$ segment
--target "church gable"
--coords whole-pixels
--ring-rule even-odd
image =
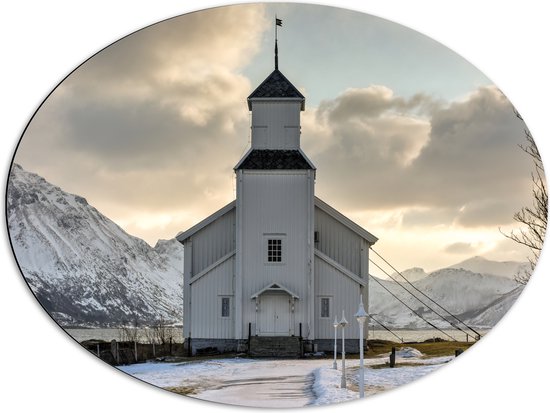
[[[295,299],[299,299],[299,296],[290,290],[280,283],[279,282],[277,283],[271,283],[269,284],[265,287],[255,293],[251,296],[251,299],[256,299],[260,296],[265,293],[275,292],[277,293],[279,292],[284,293]]]
[[[188,248],[191,252],[191,276],[195,277],[220,260],[230,254],[235,252],[235,201],[225,207],[219,210],[187,231],[179,234],[176,238],[186,247],[192,244],[192,248]]]
[[[315,249],[328,258],[338,264],[351,273],[360,276],[364,259],[365,249],[376,242],[377,238],[318,198],[315,198]]]
[[[315,208],[323,211],[337,221],[342,225],[346,227],[369,243],[371,245],[375,244],[378,240],[378,238],[363,228],[319,198],[315,197]]]
[[[236,208],[236,200],[231,202],[212,214],[195,225],[187,230],[181,232],[176,235],[176,239],[181,243],[183,243],[193,235],[214,222],[219,218],[228,213],[232,211]]]

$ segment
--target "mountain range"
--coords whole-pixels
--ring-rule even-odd
[[[134,323],[149,324],[160,322],[181,323],[182,318],[183,248],[176,240],[159,240],[154,249],[141,239],[130,235],[88,203],[85,198],[67,193],[35,174],[26,171],[15,163],[10,172],[7,194],[7,216],[10,239],[19,266],[28,284],[41,304],[59,324],[66,326],[110,326]]]
[[[461,267],[452,266],[435,271],[408,283],[392,275],[398,282],[389,280],[371,279],[369,293],[369,309],[375,318],[387,327],[416,329],[429,328],[429,324],[416,315],[417,313],[439,328],[453,328],[452,324],[460,324],[451,314],[471,326],[482,328],[491,328],[499,321],[513,304],[523,287],[510,278],[486,273],[477,273]],[[407,278],[407,270],[402,273]],[[413,273],[418,274],[418,268]]]
[[[154,248],[141,239],[130,235],[88,203],[84,197],[67,193],[38,175],[26,171],[15,163],[10,172],[7,190],[7,216],[10,239],[19,266],[29,286],[41,304],[61,326],[103,327],[133,324],[150,325],[160,322],[178,324],[182,322],[183,247],[174,239],[158,241]],[[396,281],[385,279],[370,280],[369,299],[369,312],[385,325],[392,328],[424,328],[429,325],[414,313],[420,314],[430,322],[441,328],[448,328],[453,319],[425,296],[444,306],[446,310],[472,326],[487,328],[494,326],[512,305],[523,288],[513,280],[514,275],[529,264],[514,262],[494,262],[481,257],[475,257],[449,267],[428,273],[418,267],[401,272],[407,281],[398,274],[391,275]],[[440,318],[435,312],[444,316],[448,321]]]

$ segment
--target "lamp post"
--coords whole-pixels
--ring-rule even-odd
[[[347,387],[346,383],[345,368],[345,328],[348,322],[345,318],[344,311],[343,309],[342,314],[342,318],[339,323],[342,328],[342,373],[341,384],[341,388],[345,388]]]
[[[333,369],[337,369],[337,329],[339,325],[339,323],[336,316],[335,315],[334,324],[333,322],[334,332],[334,354]]]
[[[363,332],[364,324],[368,316],[365,310],[363,305],[362,296],[360,301],[359,308],[355,316],[359,324],[360,340],[359,346],[360,350],[360,356],[359,379],[359,397],[364,399],[364,355],[363,336]]]

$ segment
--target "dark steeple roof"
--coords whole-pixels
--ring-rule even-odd
[[[305,98],[289,80],[277,69],[276,69],[256,88],[248,98],[248,106],[251,111],[251,105],[250,100],[256,98],[294,98],[301,99],[302,103],[302,111],[304,108],[304,104]]]
[[[251,151],[245,159],[237,165],[236,169],[270,170],[278,170],[282,169],[286,170],[307,169],[315,169],[304,157],[299,150],[280,150],[256,149]]]

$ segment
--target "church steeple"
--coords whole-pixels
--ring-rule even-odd
[[[301,132],[300,119],[300,112],[305,109],[305,98],[298,90],[277,68],[254,90],[248,98],[248,106],[252,113],[251,138],[251,148],[234,169],[316,169],[311,162],[300,149],[300,136]]]
[[[271,150],[298,150],[300,146],[300,113],[305,107],[305,98],[298,90],[279,70],[275,69],[252,93],[247,99],[249,109],[252,113],[252,149]]]
[[[300,112],[305,110],[305,98],[300,91],[278,70],[278,52],[277,37],[275,37],[275,69],[247,98],[248,108],[252,112],[251,137],[251,148],[236,166],[235,170],[242,169],[316,169],[300,149],[300,136],[301,132],[300,117]],[[275,29],[282,25],[282,20],[275,18]]]
[[[257,101],[264,100],[268,98],[275,100],[276,99],[293,99],[300,103],[300,109],[302,112],[305,108],[305,98],[291,82],[276,68],[247,98],[248,103],[248,107],[252,112],[252,102]]]

